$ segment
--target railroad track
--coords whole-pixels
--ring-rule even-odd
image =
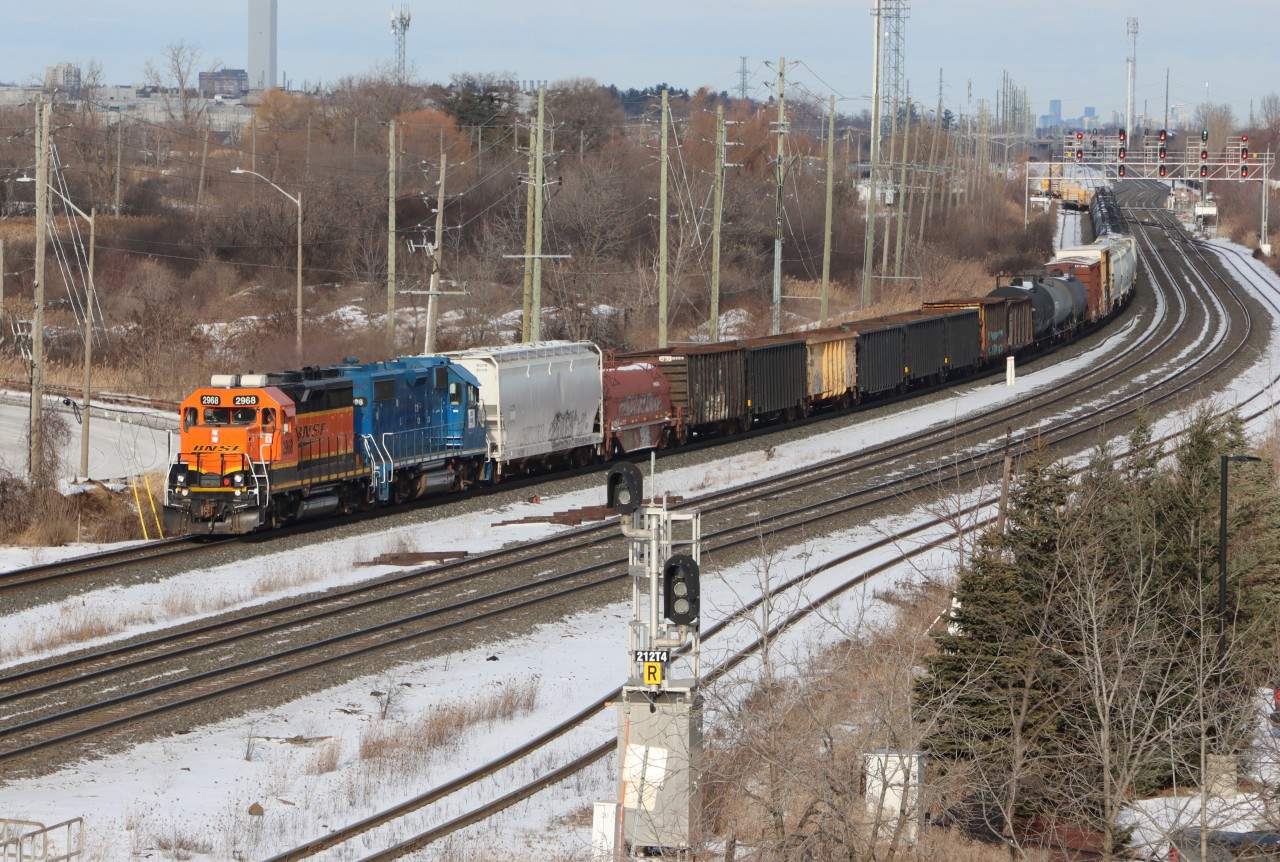
[[[1153,391],[1136,380],[1138,364],[1133,355],[1108,361],[1105,374],[1082,380],[1030,405],[1002,410],[981,422],[957,423],[955,427],[917,437],[904,446],[887,446],[838,460],[844,464],[827,468],[827,482],[848,484],[849,477],[874,472],[884,475],[896,469],[916,481],[915,487],[935,487],[941,474],[957,481],[962,473],[972,479],[991,469],[997,458],[991,451],[993,441],[998,443],[1001,430],[1033,409],[1042,410],[1048,405],[1064,413],[1069,406],[1103,387],[1124,388],[1130,390],[1108,414],[1095,409],[1042,426],[1042,438],[1050,442],[1063,442],[1096,433],[1098,417],[1113,425],[1136,411],[1141,404],[1159,404],[1182,395],[1234,360],[1247,342],[1249,330],[1247,310],[1242,302],[1237,308],[1203,299],[1194,308],[1170,294],[1167,314],[1152,313],[1150,323],[1128,324],[1141,333],[1139,353],[1149,366],[1158,356],[1167,356],[1157,377],[1159,390]],[[707,538],[718,543],[711,551],[733,548],[733,542],[754,541],[762,529],[786,529],[786,516],[790,516],[791,529],[800,529],[853,512],[865,511],[870,499],[882,503],[900,493],[893,480],[846,492],[847,498],[819,512],[817,504],[791,507],[786,513],[761,515],[749,535],[737,537],[715,531]],[[93,667],[84,656],[63,662],[62,668],[22,669],[0,679],[0,710],[12,716],[24,710],[21,691],[34,689],[42,673],[45,680],[55,682],[48,697],[54,701],[74,686],[69,678],[87,672],[92,686],[100,689],[121,684],[118,668],[113,670],[104,665]],[[477,579],[494,576],[495,571],[483,572],[483,565],[496,564],[503,553],[495,553],[486,560],[472,559],[452,567],[418,571],[384,581],[401,581],[399,588],[432,591],[429,581],[438,581],[435,591],[457,590],[464,580],[448,581],[450,577]],[[88,737],[135,720],[127,715],[104,712],[99,708],[118,705],[115,698],[111,704],[93,704],[63,712],[62,742]],[[756,483],[757,488],[739,492],[737,506],[758,506],[765,500],[779,499],[814,485],[813,475],[803,477],[777,477]],[[338,665],[359,654],[359,649],[391,654],[385,633],[398,624],[406,626],[415,621],[403,615],[399,620],[389,621],[373,637],[382,644],[347,649],[347,655],[322,654],[317,646],[298,646],[298,656],[310,652],[313,667]],[[210,676],[173,683],[168,692],[187,685],[189,702],[202,702],[228,693],[225,677]],[[985,461],[974,456],[963,466],[960,458],[941,459],[915,470],[901,465],[935,453],[941,440],[951,441],[951,448],[987,449]],[[198,647],[182,633],[170,633],[165,644],[151,649],[169,650],[168,657],[187,661]],[[572,572],[579,577],[576,582],[564,581],[565,589],[590,590],[617,581],[622,575],[607,576]],[[536,555],[524,564],[546,568],[566,550],[548,545],[540,550],[531,547],[522,550]],[[721,502],[711,497],[689,502],[707,512],[722,511],[729,520],[742,517],[729,507],[733,504],[727,495]],[[540,596],[528,590],[521,598],[534,604],[490,608],[493,614],[505,614],[564,597],[553,592]],[[610,532],[617,536],[613,525],[597,525],[555,538],[585,542],[591,534]],[[1193,350],[1178,341],[1189,329],[1187,322],[1199,318],[1220,322],[1199,328],[1193,340],[1198,346]],[[494,590],[457,609],[475,621],[480,602],[501,600],[500,590]],[[277,635],[287,626],[315,627],[318,617],[288,624],[278,616],[271,626],[256,633]],[[450,624],[440,616],[431,631],[403,632],[410,640],[442,636]],[[24,723],[23,733],[52,736],[53,719]],[[6,734],[0,742],[7,747],[3,760],[20,761],[23,750],[12,742],[19,737]],[[212,649],[223,649],[223,655],[254,635],[242,631]],[[254,672],[261,678],[247,683],[249,687],[277,677],[265,663]],[[155,703],[143,714],[155,714],[182,706]],[[31,752],[59,743],[48,740],[24,751]],[[351,610],[336,610],[340,602],[331,609],[336,617]],[[117,655],[132,649],[113,648],[110,652]],[[1143,240],[1154,249],[1157,237]],[[318,639],[317,644],[331,645],[332,639]],[[849,502],[854,495],[862,495],[856,504]],[[88,720],[96,707],[99,718]],[[416,577],[420,582],[414,587],[408,579]],[[95,660],[107,661],[106,651]],[[398,594],[383,603],[404,598]],[[1119,386],[1127,377],[1132,385]],[[136,655],[143,656],[147,648],[140,648]],[[374,599],[368,593],[358,601]],[[467,626],[466,619],[455,625]],[[587,543],[579,551],[593,547]],[[156,675],[152,668],[144,673]]]

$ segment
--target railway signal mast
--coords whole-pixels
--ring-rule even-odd
[[[611,467],[606,480],[608,506],[620,515],[623,535],[629,540],[629,572],[632,585],[632,615],[628,627],[628,676],[618,707],[619,791],[617,801],[596,802],[592,838],[593,858],[635,858],[658,847],[666,853],[687,854],[697,842],[700,795],[702,698],[699,690],[700,542],[700,512],[670,512],[666,499],[645,502],[641,470],[627,461]],[[678,665],[688,675],[677,679],[671,672]]]

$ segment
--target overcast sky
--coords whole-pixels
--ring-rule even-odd
[[[517,80],[586,77],[625,88],[664,83],[691,90],[704,85],[736,94],[743,56],[752,93],[762,98],[773,83],[778,57],[788,59],[788,91],[801,86],[823,99],[835,93],[841,112],[855,113],[865,107],[870,90],[873,0],[657,0],[632,4],[606,0],[467,0],[449,3],[407,0],[413,16],[407,39],[407,58],[417,80],[446,81],[456,73],[508,73]],[[1047,113],[1049,100],[1062,99],[1064,117],[1075,117],[1091,105],[1103,116],[1126,109],[1128,17],[1138,17],[1136,112],[1163,117],[1168,69],[1170,102],[1196,106],[1208,100],[1230,104],[1242,124],[1262,96],[1280,90],[1280,52],[1275,43],[1280,5],[1274,0],[912,0],[906,31],[906,72],[913,98],[936,104],[941,70],[944,103],[963,113],[970,79],[975,99],[995,100],[1004,70],[1029,93],[1035,114]],[[204,61],[243,69],[247,63],[247,2],[197,3],[168,0],[0,0],[5,27],[0,42],[0,82],[33,83],[53,63],[99,61],[107,83],[139,83],[145,62],[159,58],[165,46],[182,39],[199,47]],[[278,68],[295,88],[368,73],[395,57],[388,4],[358,0],[279,0]]]

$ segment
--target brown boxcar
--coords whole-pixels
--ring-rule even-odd
[[[670,387],[666,377],[652,364],[647,362],[607,363],[602,372],[605,445],[605,454],[630,453],[659,447],[663,442],[663,436],[672,419],[672,407]]]
[[[751,419],[746,394],[745,349],[735,341],[711,344],[675,346],[660,350],[649,350],[623,354],[618,357],[621,361],[642,361],[654,364],[666,378],[670,386],[675,428],[679,440],[685,439],[690,431],[711,431],[733,432],[749,426]]]
[[[780,416],[790,421],[807,411],[806,357],[804,340],[792,334],[743,340],[741,343],[746,352],[747,405],[752,417],[772,418]]]
[[[838,404],[844,408],[857,399],[857,332],[834,328],[805,332],[806,354],[806,382],[809,401],[812,406]]]
[[[1058,258],[1045,264],[1046,275],[1065,276],[1073,275],[1084,284],[1087,294],[1087,320],[1094,321],[1106,315],[1111,306],[1108,287],[1105,278],[1104,265],[1098,252],[1093,249],[1083,249],[1074,254],[1069,252],[1077,251],[1070,249],[1061,253]]]
[[[899,324],[902,328],[904,344],[903,373],[906,384],[941,381],[947,366],[947,330],[948,324],[946,312],[917,310],[884,316],[878,319],[886,322]]]

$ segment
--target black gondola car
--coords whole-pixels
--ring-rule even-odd
[[[752,416],[765,420],[781,418],[791,421],[805,412],[808,399],[806,376],[806,349],[804,340],[793,335],[749,339],[741,342],[746,352],[746,386],[748,407]]]

